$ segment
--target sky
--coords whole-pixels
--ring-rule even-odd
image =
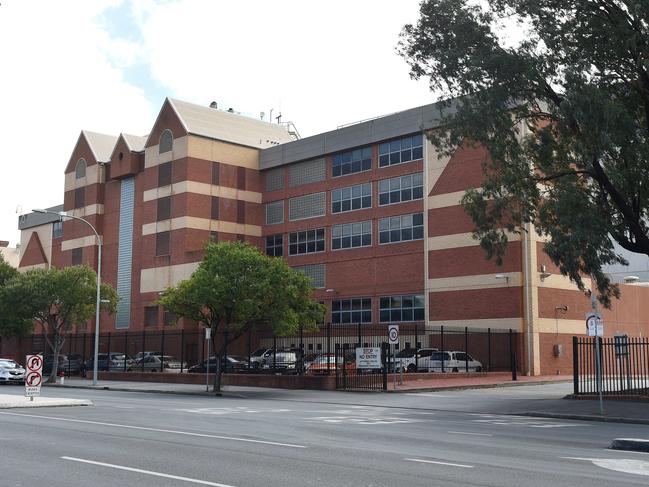
[[[0,0],[0,145],[2,153],[0,184],[0,240],[9,240],[13,246],[19,239],[18,214],[63,203],[64,171],[82,129],[116,135],[123,132],[144,136],[150,130],[166,96],[208,106],[212,101],[246,115],[256,117],[282,114],[282,121],[292,121],[302,137],[333,129],[337,126],[434,102],[426,80],[412,81],[407,63],[395,52],[402,25],[417,21],[419,0],[330,0],[326,2],[283,0],[247,0],[227,1],[187,0]]]

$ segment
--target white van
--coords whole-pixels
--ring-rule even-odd
[[[442,352],[435,352],[431,355],[428,367],[428,372],[463,372],[467,371],[467,363],[469,372],[481,372],[483,368],[481,363],[465,352],[461,351],[446,351]]]

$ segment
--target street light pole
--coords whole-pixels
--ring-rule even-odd
[[[101,298],[100,294],[101,278],[102,246],[102,239],[94,226],[90,222],[83,218],[67,214],[65,211],[55,212],[42,209],[34,209],[33,212],[57,215],[62,218],[68,218],[81,221],[88,225],[92,230],[97,238],[98,248],[97,280],[96,283],[96,298],[95,333],[93,359],[93,375],[92,384],[97,386],[98,363],[100,320],[100,308]]]

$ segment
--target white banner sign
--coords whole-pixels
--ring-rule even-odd
[[[27,355],[26,358],[25,392],[25,397],[36,397],[40,396],[40,390],[42,382],[42,373],[43,359],[41,355]]]
[[[381,353],[381,347],[376,347],[364,348],[358,347],[360,348],[356,348],[356,369],[378,369],[382,368]]]

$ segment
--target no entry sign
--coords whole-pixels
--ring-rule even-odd
[[[25,392],[25,397],[31,397],[40,396],[40,390],[42,382],[42,373],[43,359],[41,355],[27,355],[26,360]]]

